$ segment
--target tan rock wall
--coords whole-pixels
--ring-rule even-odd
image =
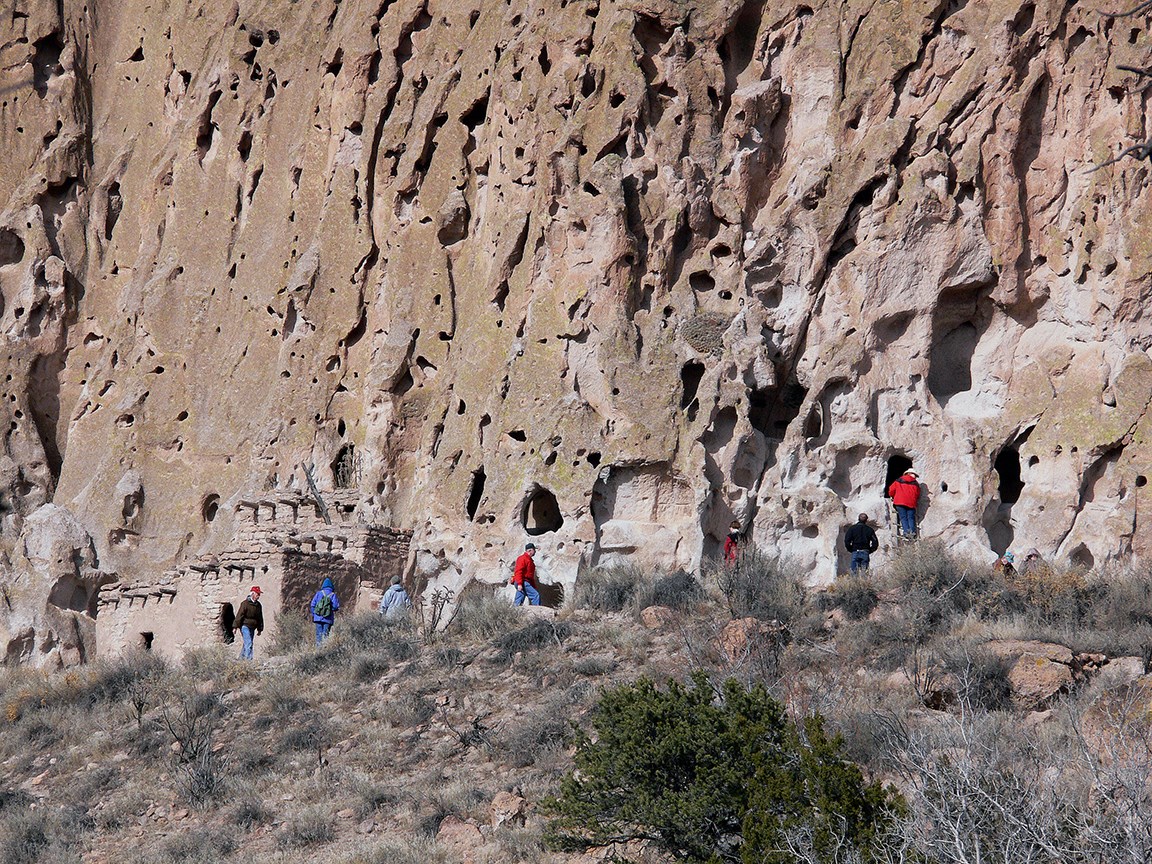
[[[1040,2],[834,4],[585,0],[488,2],[312,0],[157,6],[142,0],[30,1],[4,27],[0,107],[0,283],[3,375],[0,538],[14,549],[25,517],[50,500],[71,510],[92,535],[100,569],[130,581],[224,549],[234,536],[236,503],[279,489],[304,490],[303,463],[328,493],[340,483],[368,522],[413,530],[414,566],[435,584],[502,579],[532,528],[544,577],[570,587],[579,566],[630,554],[675,567],[714,553],[730,520],[831,579],[842,527],[861,509],[883,521],[882,485],[891,456],[911,457],[925,482],[924,531],[979,555],[1016,545],[1094,565],[1147,549],[1148,404],[1152,397],[1147,166],[1128,160],[1093,174],[1087,169],[1147,133],[1140,81],[1116,68],[1148,59],[1143,21],[1110,21],[1083,4]],[[999,488],[1018,460],[1022,490]]]

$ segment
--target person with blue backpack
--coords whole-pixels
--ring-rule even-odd
[[[334,591],[334,584],[331,578],[325,578],[320,589],[314,596],[311,602],[310,609],[316,628],[316,643],[318,647],[327,638],[333,625],[336,611],[340,608],[339,600]]]

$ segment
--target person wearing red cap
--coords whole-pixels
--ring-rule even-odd
[[[517,587],[515,606],[521,606],[527,598],[530,605],[540,606],[540,595],[536,587],[535,566],[533,559],[536,549],[535,545],[529,541],[525,548],[525,552],[516,559],[511,583]]]
[[[243,642],[240,658],[249,660],[253,659],[253,639],[255,634],[261,634],[264,626],[262,607],[260,603],[261,588],[253,585],[248,596],[241,604],[235,618],[234,629],[240,630]]]

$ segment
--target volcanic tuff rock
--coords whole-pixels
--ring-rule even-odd
[[[798,558],[822,582],[834,574],[842,528],[859,510],[881,518],[885,475],[909,457],[925,482],[923,532],[988,556],[1020,543],[1088,566],[1149,549],[1143,522],[1152,392],[1147,167],[1130,159],[1093,174],[1090,167],[1148,133],[1140,81],[1117,66],[1147,62],[1145,20],[1104,18],[1089,4],[944,0],[801,2],[750,0],[251,0],[160,5],[142,0],[14,0],[0,17],[0,286],[4,340],[3,543],[12,558],[30,517],[49,502],[73,515],[93,537],[93,569],[132,580],[227,546],[241,497],[304,483],[299,464],[315,465],[321,490],[352,485],[375,520],[413,531],[414,572],[434,585],[502,579],[526,532],[539,535],[541,575],[570,588],[578,567],[623,556],[688,568],[713,551],[735,516],[756,541]]]

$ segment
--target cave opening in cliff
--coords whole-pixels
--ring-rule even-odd
[[[995,281],[977,281],[944,289],[933,312],[931,344],[926,382],[930,392],[940,405],[945,406],[953,397],[974,390],[974,363],[981,336],[986,331],[994,310],[990,297]]]
[[[1095,561],[1094,557],[1089,548],[1083,543],[1079,543],[1069,554],[1068,559],[1072,565],[1083,570],[1090,570],[1094,567]]]
[[[911,459],[905,455],[901,454],[897,454],[892,456],[888,459],[886,475],[884,483],[884,497],[889,498],[889,488],[894,481],[901,476],[912,467],[913,463]]]
[[[972,359],[978,343],[978,330],[972,323],[966,322],[946,333],[932,348],[927,381],[929,390],[941,405],[945,405],[954,395],[972,390]]]
[[[336,456],[330,464],[335,488],[352,488],[355,484],[357,479],[356,474],[357,462],[354,444],[348,443],[341,447]]]
[[[1001,504],[1014,504],[1019,501],[1020,496],[1025,484],[1021,476],[1021,464],[1018,450],[1005,446],[997,456],[994,462],[994,467],[999,479],[998,491]]]
[[[140,648],[145,651],[149,651],[153,648],[154,633],[150,631],[140,632]]]
[[[211,494],[204,499],[201,510],[203,520],[207,523],[211,523],[216,517],[218,513],[220,500],[219,495]]]
[[[808,394],[808,389],[801,384],[794,373],[780,390],[771,387],[751,389],[748,395],[748,418],[751,425],[769,440],[783,440],[790,425],[799,415]]]
[[[0,267],[16,264],[23,260],[25,252],[25,244],[18,234],[8,228],[0,228]]]
[[[689,422],[695,421],[699,405],[697,398],[698,388],[705,371],[704,364],[698,361],[690,361],[682,367],[680,375],[683,390],[680,407],[686,411]]]
[[[482,465],[480,468],[473,472],[466,504],[466,513],[469,520],[474,522],[479,505],[483,497],[486,483],[486,474]]]
[[[536,487],[530,494],[525,503],[522,512],[522,522],[525,532],[532,537],[559,530],[563,524],[563,518],[554,494],[546,488]]]

